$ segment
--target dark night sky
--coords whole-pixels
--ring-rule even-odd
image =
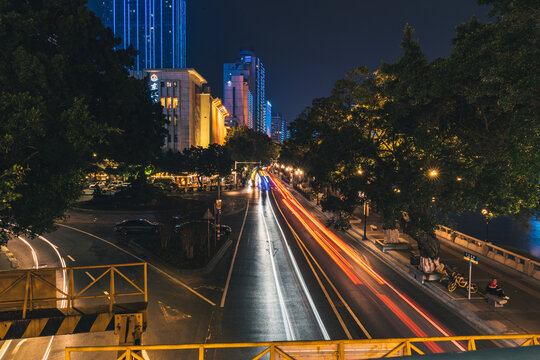
[[[377,69],[382,61],[391,62],[397,59],[401,52],[399,46],[404,25],[408,23],[416,29],[415,34],[429,59],[449,56],[455,26],[470,19],[474,14],[485,21],[488,8],[478,6],[474,0],[381,0],[375,1],[347,0],[187,0],[187,43],[188,67],[193,67],[208,80],[214,96],[222,97],[222,63],[234,61],[240,49],[253,49],[265,65],[267,80],[267,98],[273,103],[273,111],[282,112],[288,120],[293,120],[314,98],[328,95],[335,81],[344,76],[346,72],[360,65],[366,65],[372,70]]]

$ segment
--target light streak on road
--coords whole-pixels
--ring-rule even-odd
[[[295,217],[323,249],[336,263],[352,281],[356,285],[360,285],[360,280],[352,273],[353,271],[357,273],[352,265],[342,254],[346,254],[351,261],[359,266],[374,280],[381,286],[386,287],[397,295],[419,315],[445,336],[449,336],[453,335],[417,304],[388,282],[368,264],[361,257],[351,246],[330,231],[306,210],[274,176],[270,174],[271,179],[275,189],[283,197],[283,202]],[[418,337],[424,337],[428,335],[394,302],[375,288],[367,281],[361,282],[375,295]],[[436,353],[442,352],[442,350],[438,345],[431,343],[424,344],[432,351]],[[461,344],[453,342],[460,350],[464,351],[465,349]]]
[[[296,340],[294,334],[293,327],[291,323],[289,315],[287,311],[278,276],[276,268],[274,254],[274,250],[269,233],[266,221],[261,210],[260,214],[263,221],[264,226],[266,234],[272,268],[273,276],[274,281],[277,293],[283,320],[285,325],[285,329],[286,335],[287,340]],[[260,177],[259,180],[260,183]]]
[[[301,285],[303,291],[309,303],[313,313],[315,317],[324,340],[330,340],[330,337],[326,329],[309,291],[304,280],[297,263],[293,255],[282,228],[278,220],[271,204],[270,203],[270,208],[273,216],[282,236],[283,241],[287,250],[287,252],[292,263],[297,277]]]
[[[4,342],[0,348],[0,360],[3,359],[4,355],[6,354],[7,350],[12,342],[12,340],[8,340]]]
[[[24,239],[20,236],[18,236],[18,239],[22,241],[24,243],[30,248],[34,263],[34,268],[36,268],[36,270],[39,266],[39,264],[36,251],[35,250],[28,241]]]
[[[54,338],[54,336],[51,336],[51,338],[49,342],[46,350],[43,356],[42,360],[47,360],[50,354],[51,349],[52,345],[52,342]]]
[[[62,290],[66,295],[68,291],[67,286],[67,271],[65,268],[67,267],[66,263],[64,259],[60,254],[57,247],[44,237],[40,235],[39,238],[46,243],[51,246],[51,247],[55,252],[58,257],[62,268],[63,266],[64,270],[62,270],[63,276],[63,285]],[[60,304],[60,308],[66,308],[67,306],[67,300],[62,300]]]

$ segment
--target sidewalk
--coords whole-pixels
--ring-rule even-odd
[[[384,252],[375,245],[375,239],[384,239],[382,227],[374,214],[368,218],[366,234],[369,240],[362,240],[363,234],[363,220],[355,216],[351,222],[352,228],[345,233],[354,239],[358,246],[369,251],[425,292],[440,301],[483,333],[490,334],[540,333],[540,282],[505,266],[486,261],[480,256],[478,265],[473,265],[472,272],[472,281],[477,283],[479,287],[479,293],[471,295],[471,300],[467,299],[467,290],[461,288],[452,293],[448,292],[445,286],[438,281],[422,283],[414,278],[410,271],[415,267],[410,265],[409,254],[411,250],[388,250]],[[463,259],[463,252],[468,250],[454,244],[450,244],[441,239],[441,262],[458,268],[461,273],[468,275],[468,262]],[[483,293],[486,286],[492,277],[497,277],[499,284],[510,298],[507,304],[502,308],[494,308],[489,306]],[[306,199],[288,185],[290,191],[301,204],[315,216],[324,223],[328,216],[312,201]],[[412,249],[417,249],[417,244],[407,236],[400,236],[401,240],[408,241]],[[373,225],[378,228],[374,232],[369,225]]]

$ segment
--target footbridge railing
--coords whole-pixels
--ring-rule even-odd
[[[210,358],[228,358],[257,360],[268,356],[271,360],[284,359],[292,360],[307,359],[334,359],[338,360],[351,359],[368,359],[401,356],[408,356],[417,354],[424,355],[423,344],[430,343],[444,343],[448,345],[459,343],[461,347],[467,351],[476,351],[478,343],[505,340],[505,346],[526,346],[539,345],[540,334],[526,334],[522,335],[455,336],[449,337],[374,339],[333,341],[309,341],[234,343],[170,345],[122,346],[88,347],[69,347],[65,350],[66,360],[74,360],[72,356],[77,353],[98,353],[115,352],[118,360],[145,360],[141,352],[145,351],[151,359],[154,353],[163,352],[170,352],[173,359],[176,352],[182,352],[182,358],[189,356],[194,359],[204,360],[208,352]],[[76,358],[83,359],[84,355]]]

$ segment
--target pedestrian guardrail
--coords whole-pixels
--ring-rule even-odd
[[[475,252],[527,275],[540,280],[540,262],[531,259],[490,243],[475,238],[454,230],[445,226],[439,225],[436,231],[436,235]]]
[[[111,312],[119,297],[138,297],[146,303],[148,299],[147,282],[147,263],[130,263],[128,264],[48,268],[32,269],[9,271],[0,271],[0,311],[22,311],[22,319],[27,318],[27,312],[37,309],[49,309],[53,308],[76,309],[76,305],[86,305],[82,302],[94,299],[105,299],[104,303],[109,305],[109,312]],[[129,278],[138,277],[138,282]]]
[[[143,350],[147,352],[162,351],[182,351],[198,356],[198,360],[204,360],[206,352],[213,352],[210,357],[219,356],[219,352],[250,350],[258,355],[245,357],[229,354],[229,358],[243,358],[257,360],[268,354],[271,359],[334,359],[338,360],[351,359],[365,359],[382,358],[398,356],[409,356],[415,354],[423,355],[422,344],[431,343],[446,343],[459,344],[460,348],[470,351],[476,351],[478,343],[504,340],[505,346],[526,346],[539,345],[540,334],[523,334],[519,335],[456,336],[444,337],[373,339],[330,341],[264,342],[200,344],[165,345],[125,346],[82,347],[66,347],[65,352],[66,360],[71,360],[74,353],[96,353],[115,352],[118,360],[144,360],[140,353]]]

